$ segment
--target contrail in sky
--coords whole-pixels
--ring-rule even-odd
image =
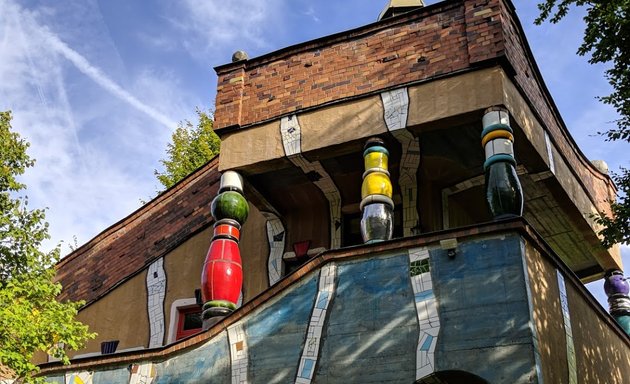
[[[170,129],[174,129],[178,124],[163,114],[151,107],[143,103],[112,80],[98,68],[89,63],[87,59],[70,47],[49,31],[42,30],[50,46],[68,60],[74,64],[77,69],[108,91],[135,108]]]

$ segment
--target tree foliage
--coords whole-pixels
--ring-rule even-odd
[[[165,168],[163,173],[155,171],[156,177],[165,188],[169,188],[217,155],[220,149],[220,140],[213,130],[213,122],[211,114],[197,109],[196,112],[198,116],[199,120],[196,126],[186,119],[185,123],[180,123],[175,131],[172,135],[171,140],[167,147],[167,158],[160,161]]]
[[[535,23],[540,24],[546,20],[556,23],[566,16],[573,6],[586,6],[586,14],[584,20],[586,24],[583,41],[577,52],[580,56],[590,54],[590,64],[603,63],[609,64],[610,68],[606,70],[605,75],[613,90],[610,95],[600,97],[601,101],[614,107],[620,117],[616,122],[616,127],[600,133],[608,140],[619,140],[630,142],[630,0],[547,0],[537,5],[541,12]],[[599,234],[603,236],[603,244],[608,247],[616,243],[630,244],[630,200],[628,196],[630,189],[630,173],[623,167],[619,173],[612,176],[619,189],[618,200],[612,203],[612,216],[601,215],[595,220],[606,227]]]
[[[29,144],[16,133],[11,131],[11,112],[0,112],[0,365],[7,367],[18,377],[28,383],[39,381],[31,376],[38,369],[31,361],[35,352],[43,351],[67,363],[66,349],[78,350],[87,339],[95,337],[86,326],[75,320],[80,303],[67,302],[61,303],[55,299],[61,291],[61,285],[54,282],[54,263],[59,259],[59,248],[49,252],[40,251],[42,241],[49,238],[48,225],[45,221],[45,212],[40,209],[29,210],[27,197],[14,197],[26,187],[16,179],[35,163],[26,153]]]

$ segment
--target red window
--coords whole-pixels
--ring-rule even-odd
[[[176,336],[176,340],[178,340],[197,333],[201,331],[202,327],[201,308],[198,306],[188,307],[178,308],[178,319]]]

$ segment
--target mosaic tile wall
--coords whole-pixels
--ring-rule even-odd
[[[411,236],[419,233],[419,215],[417,209],[417,179],[416,174],[420,164],[420,146],[419,139],[414,137],[412,133],[406,129],[409,104],[409,98],[407,88],[398,89],[381,93],[381,97],[384,110],[384,118],[388,129],[392,134],[401,144],[402,151],[400,165],[400,174],[398,182],[401,190],[403,207],[403,232],[404,236]]]
[[[266,219],[266,229],[269,245],[268,268],[268,274],[269,286],[273,285],[283,277],[282,260],[285,244],[285,229],[280,219],[276,214],[269,212],[261,212]]]
[[[159,347],[163,345],[165,328],[164,309],[164,301],[166,290],[166,275],[163,266],[163,258],[160,258],[149,266],[146,279],[148,299],[148,310],[150,330],[150,335],[149,348]]]
[[[533,335],[529,326],[530,316],[523,270],[521,239],[517,235],[462,242],[457,246],[455,257],[449,257],[439,246],[373,255],[360,259],[332,262],[309,274],[209,341],[165,360],[145,361],[108,368],[86,376],[86,372],[72,372],[67,378],[54,376],[54,382],[68,384],[77,378],[94,384],[239,383],[290,383],[413,382],[434,372],[456,369],[473,373],[491,382],[536,382]]]
[[[563,318],[567,351],[569,384],[577,384],[577,374],[576,355],[574,343],[570,316],[568,300],[565,282],[563,276],[559,270],[556,270],[559,290],[559,296]]]

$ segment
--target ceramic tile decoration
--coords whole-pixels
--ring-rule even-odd
[[[393,230],[393,217],[394,203],[392,199],[393,193],[393,188],[389,176],[388,165],[389,151],[385,148],[383,140],[377,137],[372,137],[366,141],[363,153],[365,172],[364,170],[361,191],[361,196],[360,209],[362,213],[362,217],[360,223],[361,234],[364,242],[369,243],[388,240],[392,238]]]
[[[213,200],[211,206],[211,212],[215,221],[213,237],[202,269],[201,284],[202,297],[204,302],[202,316],[205,328],[211,326],[211,317],[226,316],[238,307],[242,301],[242,283],[243,279],[241,259],[239,245],[241,227],[246,220],[249,213],[249,206],[243,195],[243,179],[239,174],[233,171],[227,171],[222,174],[218,194]]]
[[[83,372],[78,372],[66,374],[66,384],[92,384],[93,372],[89,372],[85,371]]]
[[[380,93],[383,104],[385,121],[389,132],[406,128],[409,102],[409,98],[407,88],[400,88],[394,90]]]
[[[430,267],[429,252],[427,248],[415,248],[409,250],[410,276],[415,299],[415,302],[419,325],[419,334],[416,355],[416,380],[435,372],[435,350],[440,329],[440,325],[437,301],[433,292],[433,288]]]
[[[573,338],[571,323],[568,300],[564,278],[560,271],[556,269],[559,291],[559,295],[561,307],[564,323],[568,364],[569,384],[577,384],[577,375],[576,356]]]
[[[608,299],[610,313],[617,322],[624,330],[630,336],[630,287],[629,278],[624,277],[622,270],[611,270],[606,272],[605,277],[604,289]]]
[[[281,126],[280,126],[282,141],[284,150],[287,157],[300,154],[301,152],[301,129],[299,125],[298,120],[296,115],[291,115],[281,119]]]
[[[285,243],[285,230],[281,220],[274,213],[268,212],[261,212],[266,219],[266,229],[269,246],[268,267],[268,273],[269,285],[271,286],[281,279],[283,273],[282,270],[282,259]]]
[[[150,335],[149,348],[155,348],[163,345],[165,328],[164,309],[164,302],[167,279],[163,266],[163,258],[159,258],[149,266],[146,279],[148,299],[148,310],[150,330]]]
[[[302,353],[295,382],[297,384],[310,384],[314,373],[314,368],[318,359],[320,342],[322,333],[325,323],[327,310],[335,291],[336,264],[328,264],[321,268],[320,272],[318,293],[314,305],[307,333],[305,344]]]
[[[228,328],[228,336],[230,348],[232,379],[232,384],[247,384],[248,354],[246,336],[241,322]]]
[[[312,173],[318,175],[318,180],[312,181],[323,193],[329,203],[330,222],[331,244],[330,248],[333,249],[339,248],[341,244],[341,212],[341,198],[338,190],[332,179],[318,161],[310,162],[301,155],[301,148],[299,144],[301,132],[297,115],[293,115],[281,118],[281,134],[286,157],[306,174]]]
[[[555,174],[555,167],[553,153],[551,142],[548,134],[546,130],[545,132],[545,142],[547,153],[549,164],[550,171],[554,174]]]
[[[131,375],[129,380],[129,384],[151,384],[154,380],[156,376],[156,371],[155,367],[153,363],[147,363],[143,364],[134,364],[130,366]]]
[[[481,142],[485,152],[486,159],[484,163],[486,200],[489,209],[494,218],[498,219],[517,216],[521,216],[523,211],[523,194],[519,179],[515,169],[516,165],[513,148],[513,131],[509,124],[509,115],[506,109],[499,107],[491,107],[486,110],[482,119],[483,129],[481,136]]]
[[[414,137],[412,133],[406,129],[406,124],[409,104],[409,100],[407,88],[398,89],[381,93],[384,109],[384,114],[387,127],[397,141],[401,143],[402,150],[400,164],[400,171],[398,183],[402,194],[403,214],[403,236],[410,236],[419,233],[419,217],[417,209],[417,181],[416,174],[420,164],[420,146],[419,139]]]

